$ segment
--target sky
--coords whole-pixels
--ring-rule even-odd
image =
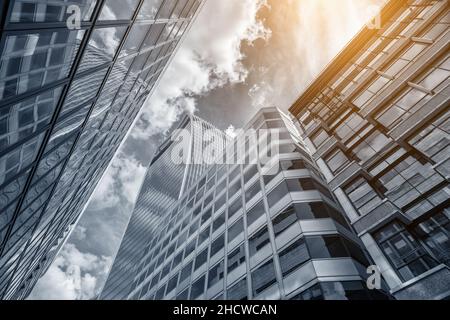
[[[47,272],[38,282],[28,299],[92,299],[99,293],[105,281],[130,217],[143,177],[156,149],[172,126],[184,111],[194,113],[221,129],[225,129],[232,125],[236,128],[243,126],[261,107],[274,106],[287,110],[306,87],[379,9],[385,0],[207,0],[153,94],[144,105],[138,121],[94,192],[91,201],[67,242]]]

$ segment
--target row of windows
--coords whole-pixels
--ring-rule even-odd
[[[363,251],[353,243],[341,236],[310,236],[296,240],[278,253],[282,275],[285,277],[298,269],[311,259],[341,258],[350,256],[367,266],[369,263],[365,257]],[[157,290],[155,299],[162,299],[176,288],[189,283],[188,279],[192,276],[194,272],[207,263],[207,248],[185,265],[180,272],[170,278],[166,285]],[[225,260],[222,259],[208,270],[206,274],[191,283],[190,297],[186,296],[188,290],[181,292],[177,298],[196,299],[208,289],[214,286],[225,278]],[[251,272],[252,286],[252,293],[254,297],[260,294],[277,282],[273,259],[269,259]],[[229,275],[240,266],[245,265],[247,260],[243,243],[227,255],[226,271]],[[164,268],[145,284],[140,293],[141,298],[158,285],[158,281],[163,279],[170,272],[170,268]],[[269,242],[264,235],[265,231],[257,234],[249,240],[250,253],[263,247]],[[181,262],[181,257],[178,262]]]

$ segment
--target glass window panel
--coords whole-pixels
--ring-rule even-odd
[[[265,247],[270,244],[270,239],[268,229],[266,225],[265,227],[249,238],[249,247],[250,255],[252,256]]]
[[[245,258],[245,253],[244,244],[243,244],[237,248],[230,253],[228,255],[228,266],[227,268],[229,274],[231,272],[241,265],[245,263],[246,259]]]
[[[228,233],[228,243],[229,243],[235,239],[238,236],[243,233],[244,229],[243,223],[243,219],[241,218],[229,228]]]
[[[53,1],[46,3],[40,0],[14,0],[11,14],[9,18],[9,22],[14,23],[48,22],[62,22],[66,21],[72,13],[67,13],[69,6],[74,4],[74,2],[62,1]],[[82,21],[90,21],[97,0],[77,0],[76,5],[80,10]]]
[[[247,214],[247,222],[248,226],[252,225],[255,221],[257,221],[260,217],[265,216],[266,213],[265,212],[264,203],[261,201],[251,209],[250,210]]]
[[[208,274],[208,288],[210,288],[224,278],[224,260],[218,263],[218,264],[211,268]]]
[[[61,91],[61,87],[51,90],[30,98],[8,107],[4,107],[0,109],[0,153],[6,148],[25,139],[30,135],[44,128],[49,122],[52,116],[57,103],[60,97]]]
[[[276,283],[275,268],[272,260],[265,263],[259,268],[252,272],[252,283],[253,295],[256,296],[263,292],[264,290],[268,288],[272,285]]]
[[[155,19],[161,4],[163,0],[145,0],[139,12],[138,16],[138,20],[151,20]]]
[[[96,28],[92,33],[80,64],[77,71],[79,73],[112,61],[114,57],[127,28],[126,26],[115,27]]]
[[[227,300],[246,300],[248,299],[247,288],[247,280],[245,277],[227,290]]]
[[[190,299],[195,299],[197,298],[204,293],[205,281],[205,275],[204,275],[194,282],[192,286],[191,291]]]
[[[121,20],[130,20],[139,2],[138,0],[106,0],[102,8],[99,18],[100,21],[105,20],[110,20],[114,21]]]
[[[283,276],[285,276],[297,269],[297,268],[310,259],[309,255],[304,239],[299,239],[292,244],[288,247],[279,253],[280,264]]]
[[[62,29],[55,31],[50,31],[44,30],[26,34],[8,35],[2,38],[0,64],[0,99],[6,99],[41,87],[45,85],[67,77],[79,48],[79,45],[84,34],[84,30],[79,30],[71,31],[67,29]]]

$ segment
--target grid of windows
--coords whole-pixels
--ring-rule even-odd
[[[437,1],[422,2],[417,0],[402,4],[390,0],[381,13],[384,18],[381,28],[375,35],[368,28],[364,28],[299,99],[290,110],[298,120],[307,141],[332,185],[338,199],[348,210],[347,215],[367,246],[371,246],[370,237],[374,237],[384,255],[380,256],[374,248],[371,253],[376,263],[390,266],[392,270],[386,270],[386,277],[395,272],[399,278],[391,277],[389,284],[392,290],[407,281],[418,285],[436,288],[427,292],[430,299],[446,295],[433,284],[428,284],[420,276],[441,264],[448,265],[448,256],[444,253],[448,236],[440,226],[445,217],[441,210],[448,210],[449,200],[449,129],[448,94],[450,82],[450,57],[446,46],[449,40],[449,18],[448,5]],[[442,245],[435,244],[433,239],[427,246],[427,237],[415,227],[419,224],[436,226]],[[407,221],[391,223],[394,214],[405,217]],[[424,296],[409,295],[412,300]],[[407,289],[396,292],[400,297]],[[432,248],[439,248],[437,254]],[[447,275],[444,281],[450,281]],[[439,222],[434,217],[437,213]]]
[[[220,296],[226,299],[255,299],[266,296],[280,298],[283,281],[296,272],[303,272],[302,267],[313,259],[328,261],[351,258],[354,264],[369,265],[359,244],[340,235],[339,227],[349,228],[347,223],[320,176],[315,175],[316,169],[306,151],[295,152],[296,148],[305,148],[301,145],[296,145],[293,153],[284,156],[279,161],[279,172],[289,172],[290,177],[282,179],[283,188],[272,201],[279,202],[285,195],[308,191],[316,191],[317,201],[310,201],[310,195],[305,194],[303,202],[295,202],[291,199],[286,199],[286,208],[277,212],[268,209],[273,194],[263,183],[260,165],[213,165],[189,188],[184,191],[171,209],[165,209],[166,214],[157,224],[151,240],[143,246],[149,249],[142,252],[134,271],[134,284],[127,298],[152,299],[210,299]],[[282,115],[277,109],[269,108],[261,111],[250,124],[258,123],[263,128],[267,113]],[[314,225],[314,236],[299,237],[302,233],[300,226],[303,222]],[[322,221],[335,222],[335,236],[318,236],[322,232],[326,234],[330,232],[329,224],[321,226]],[[300,227],[288,233],[284,232],[295,222]],[[240,192],[242,180],[246,185],[247,192]],[[161,296],[159,289],[167,286],[166,294]],[[146,284],[150,279],[157,279],[147,289]],[[230,193],[230,188],[240,191]],[[259,121],[261,113],[264,121]]]

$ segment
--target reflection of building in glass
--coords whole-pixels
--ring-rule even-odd
[[[81,30],[67,29],[67,6],[72,3],[63,1],[13,0],[0,5],[1,26],[0,59],[0,299],[20,299],[27,296],[40,276],[46,271],[83,209],[87,201],[147,97],[151,93],[200,4],[201,0],[125,0],[121,1],[99,0],[76,0],[82,14]]]
[[[363,29],[307,89],[290,110],[300,121],[308,145],[353,226],[381,271],[394,296],[399,299],[435,299],[448,297],[450,293],[450,221],[448,180],[450,172],[449,148],[450,40],[450,17],[448,1],[390,1],[381,12],[382,26],[380,30]]]
[[[148,175],[141,189],[136,208],[125,236],[110,276],[100,298],[157,299],[300,299],[366,299],[387,297],[380,291],[368,290],[365,283],[367,265],[372,264],[367,260],[358,237],[353,233],[301,140],[292,120],[275,108],[266,108],[259,112],[245,129],[279,129],[279,154],[273,156],[269,164],[212,164],[198,176],[195,182],[188,184],[177,199],[161,210],[157,220],[151,214],[153,205],[150,199],[162,195],[154,186],[168,183]],[[160,173],[158,160],[150,165],[149,172]],[[170,150],[163,150],[156,159],[167,158]],[[132,259],[120,259],[122,255],[129,254],[133,251]],[[125,248],[127,240],[134,236],[133,244]],[[254,145],[247,143],[246,158]],[[174,171],[174,165],[170,164],[163,167]]]

